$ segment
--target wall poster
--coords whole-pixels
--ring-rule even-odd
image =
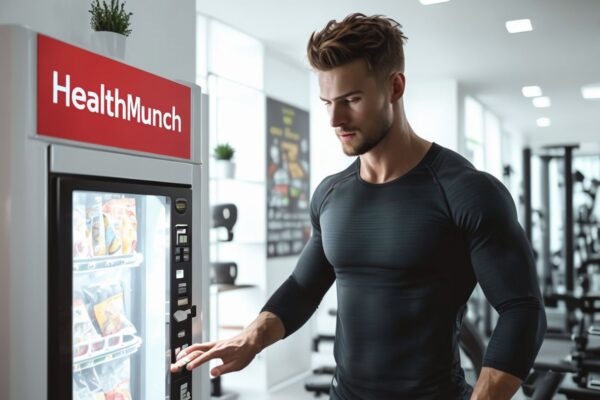
[[[296,107],[278,101],[267,97],[267,138],[266,142],[267,172],[267,258],[290,256],[299,254],[310,237],[311,229],[309,206],[309,188],[310,178],[309,163],[310,159],[309,132],[309,113]]]

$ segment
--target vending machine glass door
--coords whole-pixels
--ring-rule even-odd
[[[162,196],[84,191],[74,191],[72,219],[73,277],[73,318],[72,322],[73,354],[73,399],[101,398],[138,399],[165,399],[168,395],[165,372],[168,371],[169,360],[168,309],[169,287],[168,283],[170,244],[170,198]]]
[[[49,309],[49,400],[106,400],[186,400],[191,398],[191,373],[170,374],[170,366],[179,350],[191,344],[191,321],[196,312],[192,304],[191,269],[191,189],[184,187],[147,185],[143,183],[114,182],[85,177],[57,176],[52,179],[50,208]],[[178,311],[187,315],[181,321],[174,317]]]

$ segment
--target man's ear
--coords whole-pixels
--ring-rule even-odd
[[[405,88],[405,75],[401,72],[397,71],[390,74],[391,91],[390,102],[394,103],[403,97],[404,92]]]

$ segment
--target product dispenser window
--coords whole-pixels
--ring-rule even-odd
[[[171,360],[170,327],[171,211],[171,198],[164,196],[101,192],[78,190],[72,192],[72,301],[73,399],[125,399],[162,400],[170,396],[170,377],[168,373]],[[182,246],[188,238],[185,232],[177,236]]]

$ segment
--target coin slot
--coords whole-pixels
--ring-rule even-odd
[[[188,297],[181,297],[183,298],[179,298],[177,302],[178,304],[178,306],[184,306],[189,304],[189,302]]]

